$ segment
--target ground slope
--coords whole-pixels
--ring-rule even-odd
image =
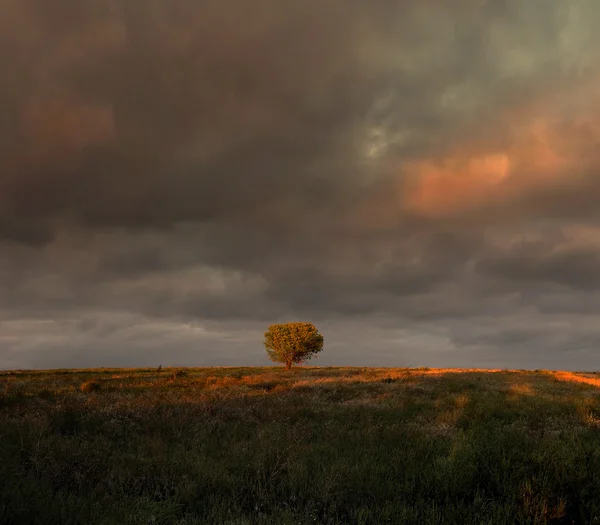
[[[130,369],[0,373],[0,523],[176,523],[181,524],[302,523],[600,523],[600,377],[593,374],[511,371],[375,369],[363,368],[299,368],[289,372],[272,368],[215,368],[182,370]]]

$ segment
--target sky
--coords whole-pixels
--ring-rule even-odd
[[[369,0],[52,0],[0,0],[0,368],[268,365],[262,335],[271,323],[312,321],[325,337],[324,351],[310,365],[538,368],[595,370],[600,367],[600,58],[600,3],[596,0]]]

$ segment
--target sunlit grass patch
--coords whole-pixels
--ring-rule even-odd
[[[518,396],[528,396],[535,395],[535,391],[534,387],[530,384],[526,383],[516,383],[509,386],[508,390],[511,395]]]

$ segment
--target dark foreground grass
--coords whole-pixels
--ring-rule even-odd
[[[600,391],[595,376],[538,372],[503,372],[330,368],[302,368],[288,372],[271,368],[162,370],[98,370],[0,373],[0,524],[134,523],[227,524],[454,523],[458,524],[569,523],[600,523]]]

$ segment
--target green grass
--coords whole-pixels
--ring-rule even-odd
[[[600,523],[600,379],[592,374],[513,371],[464,371],[350,368],[299,368],[288,371],[272,368],[194,368],[175,375],[173,370],[140,369],[25,371],[0,373],[0,523],[201,524],[337,524],[432,523],[485,524]]]

